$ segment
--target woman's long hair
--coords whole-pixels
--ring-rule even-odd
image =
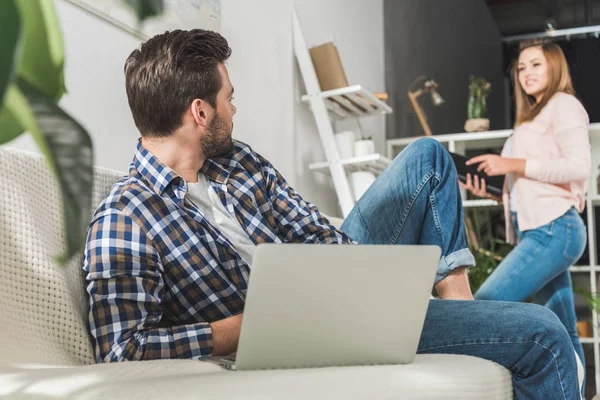
[[[542,51],[546,59],[548,68],[548,84],[544,94],[539,103],[536,103],[536,99],[526,93],[519,82],[518,59],[513,62],[511,74],[513,80],[516,106],[516,120],[515,127],[523,123],[531,121],[536,117],[554,95],[559,92],[563,92],[569,94],[574,95],[574,91],[571,78],[565,56],[562,50],[557,44],[546,41],[521,41],[519,55],[525,49],[531,47],[539,47]]]

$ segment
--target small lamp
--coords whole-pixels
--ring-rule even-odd
[[[418,117],[426,136],[431,136],[432,134],[431,130],[428,124],[424,113],[418,103],[417,98],[424,93],[431,93],[431,100],[434,106],[439,106],[445,103],[444,100],[437,90],[438,85],[436,81],[426,76],[419,76],[409,87],[408,96]],[[420,84],[416,90],[412,88],[418,83]]]

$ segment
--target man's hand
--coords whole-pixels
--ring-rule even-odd
[[[239,339],[243,313],[211,323],[210,326],[212,330],[213,348],[212,356],[218,356],[227,355],[235,352],[237,348]]]
[[[440,299],[455,300],[474,300],[468,280],[467,267],[460,267],[455,269],[445,278],[436,284],[436,290],[440,298]]]

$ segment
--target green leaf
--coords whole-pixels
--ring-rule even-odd
[[[64,47],[59,24],[54,7],[54,1],[40,0],[17,0],[23,25],[23,34],[22,38],[23,48],[23,53],[21,61],[17,68],[17,73],[19,77],[26,80],[49,98],[55,101],[59,100],[65,92],[64,77]]]
[[[21,102],[25,102],[26,107],[28,107],[27,103],[20,92],[16,87],[14,83],[8,87],[4,101],[4,105],[0,110],[0,144],[8,142],[19,136],[25,130],[19,120],[15,117],[15,113],[22,107]]]
[[[21,22],[18,9],[13,0],[4,0],[0,2],[0,109],[2,105],[5,93],[11,82],[14,76],[14,71],[15,65],[18,65],[18,58],[20,51]],[[3,125],[0,123],[0,143],[3,135]]]
[[[163,0],[125,0],[126,4],[133,8],[139,21],[142,22],[147,19],[158,15],[162,14],[164,10]]]
[[[67,244],[66,253],[60,257],[58,261],[63,263],[82,250],[90,217],[93,175],[93,156],[91,139],[84,128],[64,111],[51,99],[24,80],[19,80],[19,88],[26,97],[30,105],[30,112],[25,112],[21,115],[26,121],[25,127],[30,131],[49,163],[58,180],[62,196],[63,215]]]
[[[475,99],[473,95],[470,95],[468,98],[468,105],[467,118],[469,119],[473,119],[474,117],[474,111]]]

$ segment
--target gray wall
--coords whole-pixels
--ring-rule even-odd
[[[507,108],[503,68],[501,35],[484,1],[480,0],[384,0],[385,68],[386,88],[390,96],[389,104],[394,108],[394,113],[387,118],[387,138],[422,136],[423,131],[407,96],[408,87],[414,79],[421,75],[433,77],[439,84],[439,91],[447,103],[440,107],[434,107],[428,94],[421,96],[419,100],[434,134],[463,132],[467,111],[468,80],[470,75],[484,76],[492,85],[492,92],[488,98],[488,114],[491,124],[490,130],[507,128],[506,113]]]

